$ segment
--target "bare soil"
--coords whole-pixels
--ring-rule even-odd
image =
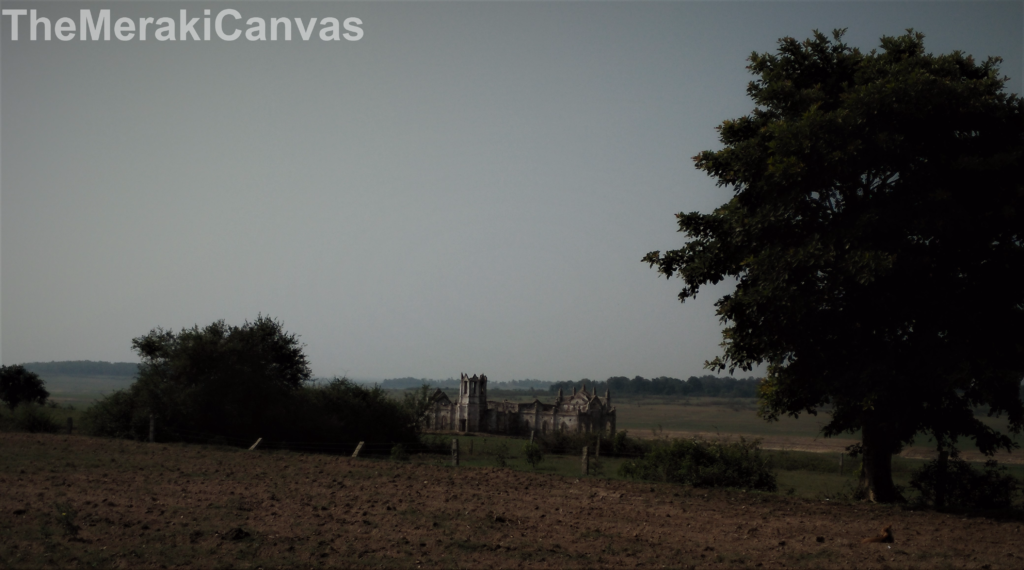
[[[1019,568],[1024,566],[1024,536],[1021,521],[865,504],[838,504],[767,494],[536,474],[493,468],[455,468],[425,461],[408,463],[283,452],[255,452],[176,444],[149,444],[79,437],[2,433],[0,437],[0,567],[112,567],[116,568],[237,567],[567,567],[810,567]],[[860,544],[892,524],[894,544]]]

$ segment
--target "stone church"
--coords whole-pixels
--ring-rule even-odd
[[[602,398],[588,391],[585,382],[579,392],[574,387],[572,396],[565,397],[560,389],[553,404],[544,404],[538,399],[525,403],[487,401],[487,377],[483,375],[471,377],[462,373],[458,398],[453,402],[440,388],[432,395],[430,407],[422,419],[424,429],[442,431],[505,433],[529,433],[532,429],[541,434],[555,430],[573,433],[605,432],[610,434],[615,432],[616,410],[611,405],[609,390]]]

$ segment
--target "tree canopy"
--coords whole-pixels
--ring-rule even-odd
[[[1018,275],[1024,264],[1024,107],[1019,97],[1005,92],[996,57],[979,63],[961,52],[939,55],[926,54],[921,33],[881,38],[881,50],[864,53],[843,43],[841,29],[830,39],[817,31],[809,40],[780,39],[777,53],[752,54],[748,69],[757,77],[746,89],[756,106],[749,115],[723,122],[718,128],[723,149],[695,155],[696,167],[735,191],[732,199],[711,213],[677,213],[679,229],[689,240],[678,250],[650,253],[643,259],[668,277],[678,275],[685,282],[679,299],[692,299],[703,285],[735,280],[735,290],[715,302],[724,329],[723,353],[706,364],[713,369],[744,369],[766,362],[768,374],[760,389],[762,415],[769,419],[832,407],[832,417],[823,430],[826,436],[861,430],[865,493],[876,501],[899,500],[891,479],[891,456],[923,432],[932,436],[940,448],[949,448],[966,435],[985,453],[1015,447],[1011,439],[980,421],[972,411],[981,405],[1008,416],[1011,433],[1024,428],[1024,411],[1019,394],[1024,370],[1024,288]]]
[[[43,380],[35,373],[27,370],[21,365],[14,365],[10,366],[0,366],[0,399],[12,410],[20,404],[26,402],[44,404],[49,397],[49,392],[45,389]]]
[[[113,393],[86,411],[86,424],[93,434],[140,439],[147,438],[150,414],[157,418],[157,437],[162,440],[252,442],[259,436],[265,444],[289,442],[290,447],[337,451],[357,442],[414,442],[418,434],[416,418],[386,394],[382,387],[365,388],[342,378],[320,383],[311,380],[311,371],[298,336],[285,331],[281,323],[263,315],[236,327],[219,320],[203,328],[196,326],[176,332],[157,328],[131,342],[140,359],[137,380],[129,389]]]
[[[222,434],[230,432],[252,433],[259,430],[276,412],[278,403],[310,379],[311,371],[298,338],[286,332],[278,321],[261,315],[254,321],[231,327],[221,320],[202,328],[184,329],[177,333],[159,328],[132,340],[132,347],[141,359],[135,390],[147,407],[160,415],[162,424],[179,426],[184,429]]]

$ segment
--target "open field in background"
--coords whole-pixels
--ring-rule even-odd
[[[846,434],[833,438],[820,437],[820,430],[829,419],[823,412],[816,416],[802,414],[798,419],[783,417],[777,422],[767,423],[756,415],[756,400],[708,398],[674,399],[666,398],[615,398],[613,393],[613,403],[617,410],[617,428],[629,430],[630,435],[641,438],[666,437],[682,438],[695,436],[711,439],[742,436],[749,439],[760,438],[765,449],[794,450],[841,454],[847,446],[859,441],[859,434]],[[925,436],[901,454],[905,458],[934,458],[935,449]],[[971,461],[984,461],[985,457],[974,449],[972,440],[961,440],[962,458]],[[999,453],[994,457],[1001,462],[1024,464],[1024,449],[1009,453]],[[982,421],[1006,433],[1006,418],[982,417]],[[1017,434],[1015,441],[1024,447],[1024,436]]]
[[[45,388],[50,392],[52,400],[62,405],[72,405],[78,408],[87,407],[97,400],[115,391],[128,388],[134,382],[134,378],[123,376],[74,376],[46,375],[42,377],[45,382]]]
[[[275,451],[248,451],[204,445],[152,444],[75,436],[0,433],[0,486],[0,568],[69,567],[160,568],[191,565],[205,567],[525,567],[761,567],[770,568],[935,567],[1010,568],[1024,563],[1021,520],[947,514],[896,507],[730,490],[710,490],[561,474],[558,467],[534,473],[478,466],[469,457],[459,468],[443,465],[445,458],[423,457],[404,462]],[[893,545],[859,543],[891,523],[896,540]]]
[[[820,437],[820,428],[829,420],[825,413],[814,416],[802,414],[799,419],[784,417],[773,423],[765,422],[756,415],[756,400],[728,398],[689,398],[672,396],[618,397],[613,393],[612,400],[617,410],[617,429],[628,430],[631,436],[641,438],[666,437],[700,437],[708,439],[733,437],[760,438],[765,449],[792,450],[840,454],[847,446],[859,441],[859,434],[846,434],[833,438]],[[99,398],[114,391],[129,387],[133,378],[121,376],[60,376],[50,375],[44,378],[54,401],[64,406],[73,405],[75,411],[57,410],[53,416],[62,423],[70,416],[78,426],[81,412]],[[529,402],[535,398],[550,403],[555,395],[544,391],[504,391],[489,392],[489,399]],[[922,438],[901,454],[908,458],[933,458],[936,452],[926,438]],[[984,461],[985,457],[972,448],[972,441],[961,441],[962,456],[969,461]],[[995,456],[1000,462],[1024,464],[1024,449],[1009,454],[1001,452]],[[983,421],[1002,431],[1006,429],[1006,419],[982,417]],[[1024,437],[1018,434],[1014,440],[1024,448]],[[451,390],[450,397],[457,397],[457,390]],[[392,391],[399,398],[402,391]]]

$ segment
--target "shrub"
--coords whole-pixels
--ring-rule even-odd
[[[33,403],[22,403],[15,408],[13,414],[13,424],[15,429],[21,431],[26,431],[32,433],[57,433],[60,429],[60,425],[55,421],[47,410],[43,407]]]
[[[83,431],[89,435],[133,439],[141,441],[148,438],[149,422],[149,416],[140,404],[134,390],[118,390],[96,402],[84,412],[82,417]]]
[[[711,442],[697,439],[654,442],[651,449],[640,459],[625,462],[620,467],[620,475],[637,479],[652,480],[691,485],[697,487],[731,487],[773,491],[777,489],[776,478],[771,468],[769,459],[762,455],[758,440],[750,441],[741,438],[739,442]]]
[[[982,469],[976,469],[953,452],[948,459],[944,476],[945,482],[945,506],[964,508],[977,508],[986,509],[1011,507],[1014,498],[1021,489],[1020,481],[994,460],[987,461]],[[937,488],[943,475],[938,459],[927,463],[913,475],[910,485],[920,493],[921,503],[936,505]]]
[[[409,455],[406,451],[405,447],[401,444],[395,444],[391,449],[390,456],[393,461],[406,461],[409,459]]]
[[[543,461],[544,455],[539,444],[527,442],[523,447],[524,456],[527,462],[535,469]]]
[[[615,433],[610,442],[612,454],[620,456],[640,456],[650,451],[651,443],[628,437],[628,430],[623,430]]]
[[[493,454],[494,454],[495,465],[500,468],[504,468],[508,466],[509,451],[506,443],[502,441],[495,446]]]

